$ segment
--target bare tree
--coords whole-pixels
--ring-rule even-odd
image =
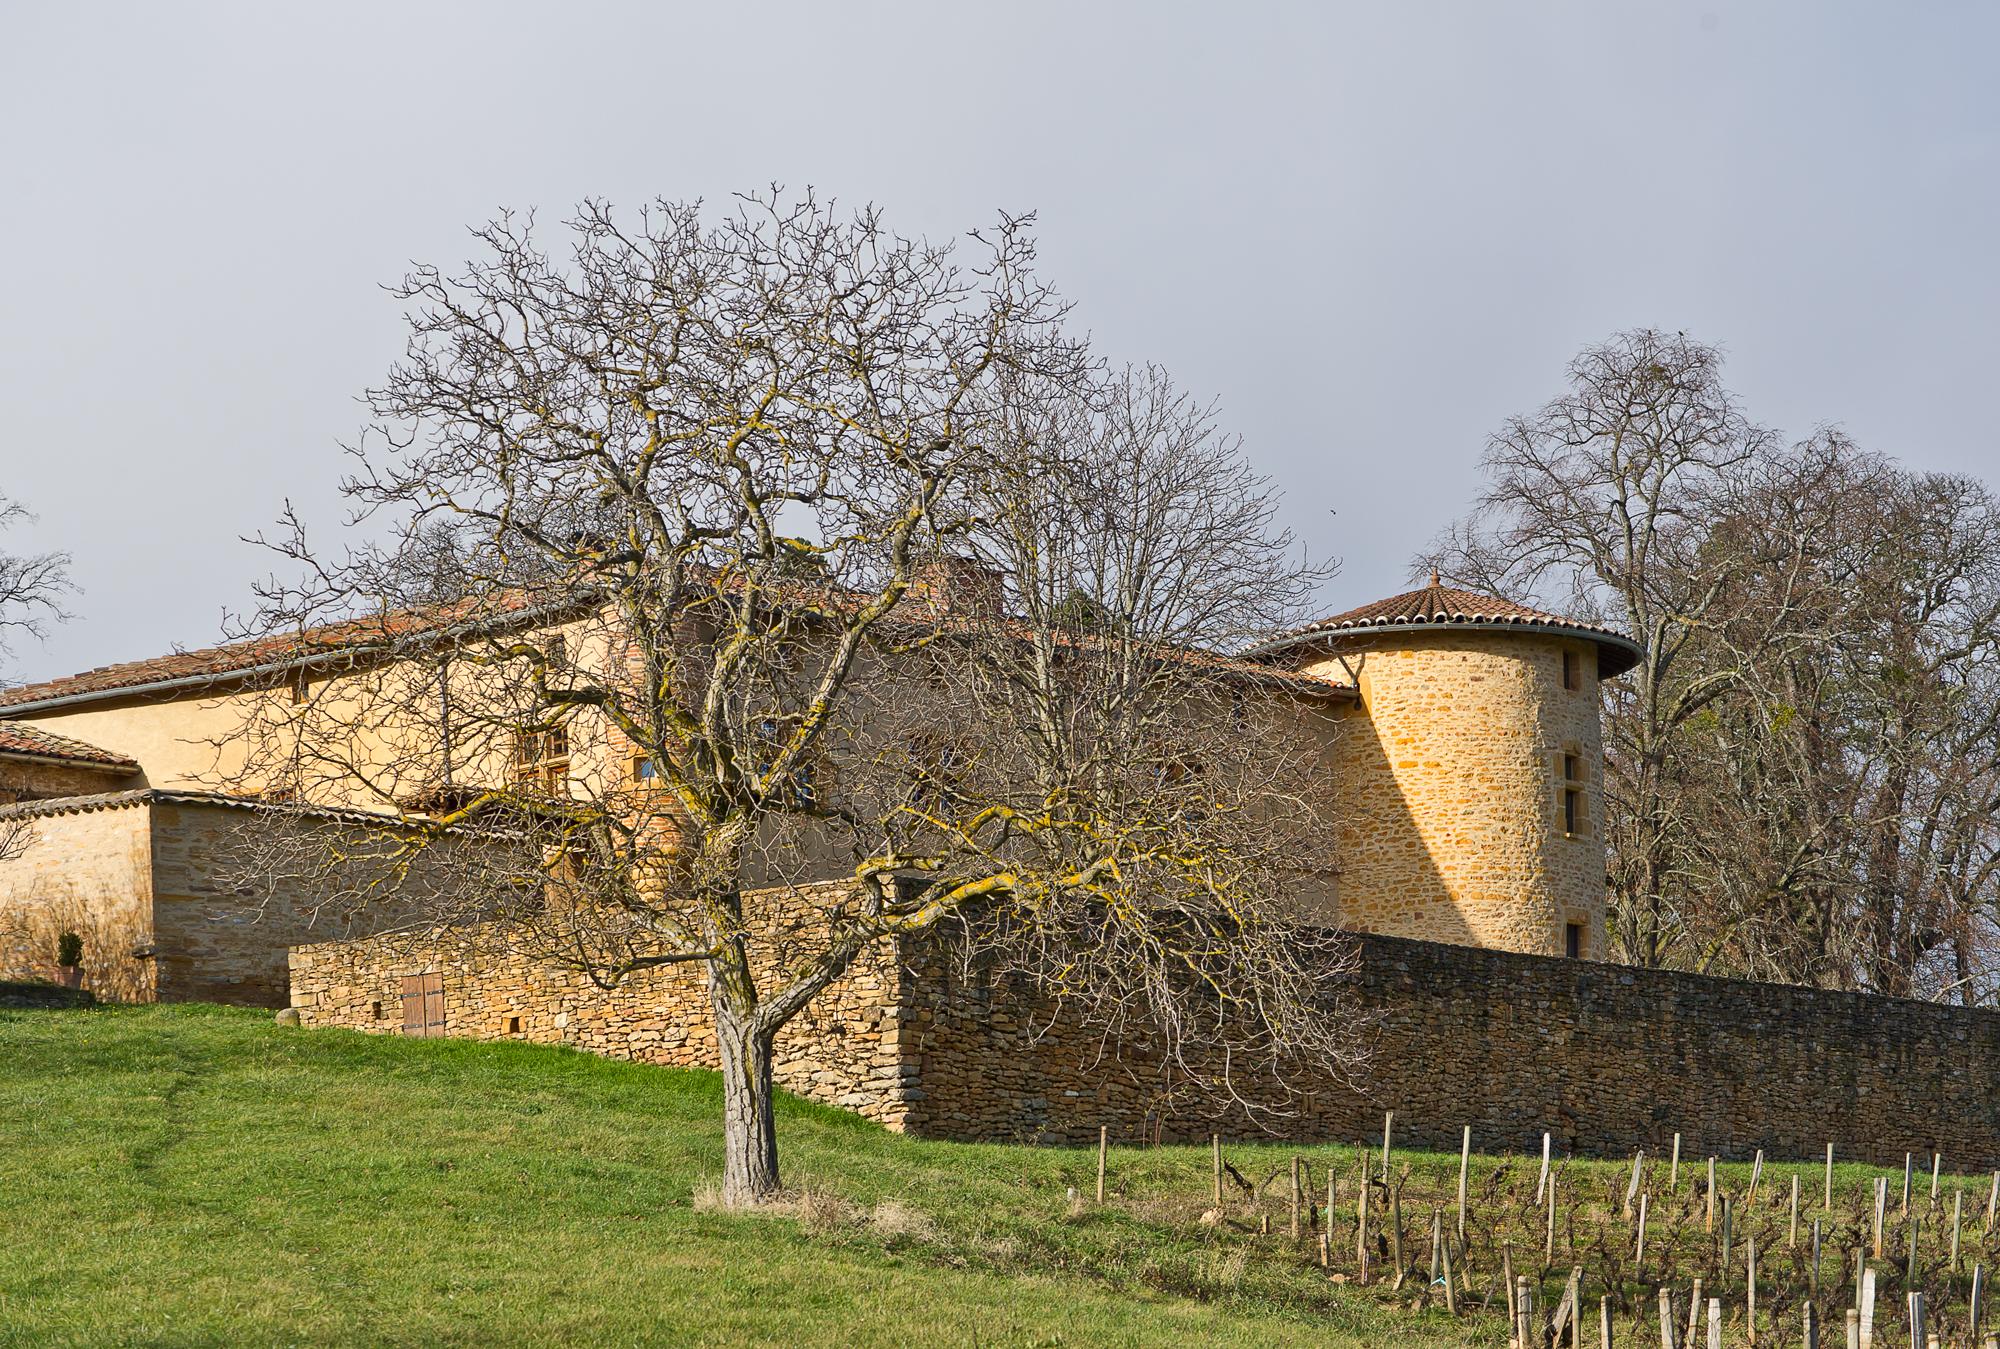
[[[1512,418],[1489,442],[1483,462],[1488,484],[1470,515],[1417,564],[1479,589],[1545,598],[1570,612],[1619,626],[1640,642],[1644,655],[1628,679],[1606,686],[1613,711],[1608,721],[1606,795],[1613,856],[1611,883],[1615,937],[1628,958],[1641,965],[1660,965],[1668,953],[1672,923],[1666,904],[1675,822],[1664,773],[1674,732],[1728,688],[1737,671],[1717,667],[1683,679],[1682,658],[1730,583],[1700,561],[1713,505],[1772,443],[1771,433],[1751,423],[1721,380],[1721,354],[1682,335],[1637,329],[1590,348],[1570,363],[1568,389],[1536,412]]]
[[[29,555],[0,552],[0,657],[9,653],[9,638],[43,636],[47,622],[62,618],[61,597],[71,588],[67,573],[68,555],[58,552]],[[30,840],[29,826],[23,821],[0,823],[0,860],[17,856]],[[23,505],[0,494],[0,531],[31,518]]]
[[[1746,421],[1720,382],[1717,353],[1681,338],[1640,331],[1585,353],[1572,368],[1572,391],[1530,418],[1516,419],[1488,447],[1490,486],[1478,509],[1435,550],[1436,563],[1486,589],[1544,592],[1554,604],[1629,628],[1647,651],[1631,678],[1607,689],[1607,791],[1614,932],[1630,960],[1911,995],[1982,997],[1993,993],[1995,886],[2000,879],[1994,661],[2000,616],[2000,524],[1988,489],[1963,478],[1913,474],[1826,428],[1789,448]]]
[[[1288,698],[1286,678],[1174,643],[1224,634],[1302,587],[1261,486],[1241,472],[1231,447],[1157,377],[1102,383],[1059,325],[1063,305],[1034,277],[1027,221],[1009,218],[955,250],[894,236],[879,218],[776,195],[746,199],[713,224],[694,205],[658,204],[628,229],[606,206],[585,205],[561,259],[541,251],[530,223],[506,217],[478,233],[486,254],[455,277],[423,268],[399,290],[413,310],[408,357],[370,397],[380,423],[353,451],[362,468],[346,488],[389,538],[331,558],[293,529],[277,543],[306,580],[269,586],[257,630],[321,655],[322,672],[259,704],[237,739],[242,781],[270,795],[388,810],[374,879],[339,888],[360,900],[418,874],[412,855],[473,827],[526,842],[417,895],[433,920],[499,919],[512,938],[608,983],[646,967],[695,964],[709,990],[725,1090],[725,1203],[761,1201],[780,1185],[771,1097],[774,1036],[871,946],[945,929],[1012,950],[1055,991],[1154,1014],[1171,1045],[1195,1029],[1233,1036],[1273,1061],[1321,1062],[1347,1046],[1326,1015],[1333,997],[1277,929],[1275,843],[1299,831],[1294,752],[1240,780],[1209,725],[1231,724],[1239,747],[1279,715],[1235,711],[1243,694]],[[1127,499],[1153,507],[1141,523],[1088,508],[1135,445],[1150,465]],[[1021,570],[1024,556],[1082,533],[1123,570]],[[1263,569],[1221,582],[1176,530],[1206,521],[1203,547]],[[951,575],[981,551],[1001,565],[971,605],[951,599]],[[354,857],[305,857],[291,835],[264,870],[352,867]],[[1174,711],[1201,708],[1182,722],[1200,766],[1170,769]],[[1043,682],[1019,697],[1022,660]],[[1033,520],[1008,510],[1038,491]]]

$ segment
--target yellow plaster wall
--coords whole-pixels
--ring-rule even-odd
[[[144,1002],[154,997],[155,973],[151,959],[133,954],[152,943],[152,889],[149,811],[143,802],[81,812],[0,819],[0,832],[25,827],[26,834],[0,863],[0,978],[50,979],[55,975],[55,944],[62,931],[74,931],[84,940],[84,984],[104,998]]]
[[[1338,653],[1322,652],[1300,663],[1308,671],[1356,681],[1362,697],[1341,738],[1333,787],[1338,823],[1336,896],[1341,923],[1358,930],[1527,953],[1562,955],[1567,922],[1584,926],[1583,956],[1603,959],[1605,947],[1599,701],[1594,647],[1550,636],[1452,631],[1341,638]],[[1567,749],[1582,764],[1584,826],[1573,838],[1562,831],[1562,756]],[[1561,656],[1566,647],[1580,655],[1581,688],[1561,688]]]

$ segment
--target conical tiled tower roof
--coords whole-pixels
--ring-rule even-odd
[[[1267,657],[1301,646],[1338,638],[1341,634],[1424,628],[1475,629],[1530,629],[1571,634],[1591,640],[1598,648],[1600,678],[1623,674],[1637,664],[1642,651],[1634,641],[1612,629],[1573,620],[1502,598],[1443,586],[1434,572],[1428,586],[1328,616],[1260,644],[1254,654]]]

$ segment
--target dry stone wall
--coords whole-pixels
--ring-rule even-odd
[[[1005,980],[971,981],[912,942],[863,964],[781,1037],[778,1082],[788,1089],[923,1137],[1087,1143],[1106,1125],[1118,1139],[1272,1135],[1316,1142],[1379,1139],[1383,1110],[1396,1111],[1398,1137],[1409,1145],[1453,1150],[1468,1123],[1482,1148],[1532,1151],[1547,1128],[1562,1150],[1598,1155],[1661,1150],[1680,1131],[1687,1156],[1816,1158],[1831,1141],[1841,1157],[1889,1162],[1934,1149],[1968,1170],[2000,1166],[2000,1012],[1366,936],[1351,990],[1372,1054],[1361,1081],[1309,1081],[1286,1115],[1213,1110],[1176,1087],[1153,1054],[1079,1031],[1057,1008]],[[392,1032],[401,1030],[401,975],[442,973],[448,1034],[554,1042],[651,1063],[712,1067],[715,1060],[705,998],[692,970],[653,971],[611,992],[459,932],[298,948],[292,955],[293,1000],[305,1023]]]
[[[403,977],[436,972],[442,979],[445,1034],[486,1039],[512,1038],[568,1046],[608,1056],[671,1066],[714,1067],[717,1060],[709,1003],[698,966],[672,966],[637,972],[607,990],[579,971],[550,964],[520,950],[501,927],[435,929],[299,947],[290,952],[291,1000],[303,1024],[392,1033],[403,1032]],[[779,1085],[799,1095],[859,1112],[891,1128],[902,1129],[922,1096],[903,1037],[905,980],[902,968],[884,952],[863,958],[778,1037],[774,1073]],[[769,892],[745,896],[746,918],[763,940],[753,942],[754,962],[764,972],[809,938],[798,928],[786,931]]]

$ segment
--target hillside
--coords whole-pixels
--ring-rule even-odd
[[[794,1215],[739,1217],[704,1210],[695,1198],[719,1168],[716,1082],[707,1074],[638,1067],[551,1048],[282,1030],[265,1013],[200,1006],[0,1011],[0,1227],[0,1344],[491,1343],[1215,1344],[1442,1345],[1464,1342],[1438,1318],[1395,1317],[1303,1266],[1244,1258],[1244,1237],[1133,1207],[1111,1213],[1069,1203],[1094,1184],[1094,1152],[912,1142],[837,1112],[787,1098],[780,1125],[790,1181],[811,1196]],[[1185,1150],[1113,1152],[1114,1193],[1167,1167],[1202,1174]]]

